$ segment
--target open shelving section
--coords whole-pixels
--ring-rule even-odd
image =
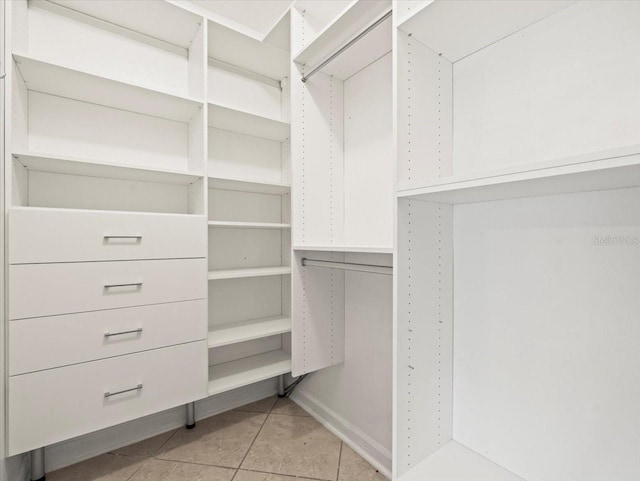
[[[209,335],[209,347],[213,348],[246,341],[287,333],[291,331],[291,319],[286,317],[278,316],[272,316],[265,318],[253,319],[216,327],[210,330]]]
[[[619,63],[610,55],[634,59],[640,52],[640,4],[633,2],[503,2],[497,16],[494,1],[452,2],[439,0],[419,3],[403,2],[403,19],[395,32],[397,49],[397,284],[395,358],[394,480],[401,481],[461,481],[549,479],[596,481],[603,479],[636,479],[640,474],[640,463],[633,450],[611,446],[636,446],[640,417],[635,407],[638,389],[634,366],[638,362],[636,322],[640,304],[636,294],[639,279],[630,267],[640,263],[640,150],[638,138],[640,95],[632,79],[640,77],[640,63]]]

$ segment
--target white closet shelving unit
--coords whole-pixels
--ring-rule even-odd
[[[622,60],[639,56],[640,6],[637,2],[461,2],[397,2],[397,181],[398,209],[395,392],[394,478],[400,481],[571,480],[635,479],[640,475],[638,385],[635,377],[638,299],[640,151],[638,147],[640,63]]]

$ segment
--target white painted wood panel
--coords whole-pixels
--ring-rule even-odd
[[[206,298],[206,259],[180,259],[172,260],[134,261],[12,265],[9,269],[9,282],[11,287],[9,297],[9,319],[17,319],[159,303]],[[139,285],[107,288],[108,285],[134,283]]]
[[[274,351],[281,350],[283,346],[282,339],[283,335],[274,335],[268,337],[250,340],[238,343],[232,345],[220,346],[214,349],[209,349],[208,363],[210,367],[232,362]]]
[[[114,309],[84,313],[26,319],[9,322],[9,334],[11,341],[9,352],[10,375],[16,375],[127,354],[205,339],[206,335],[206,300],[197,300],[119,309]],[[116,333],[139,330],[141,331],[120,335]]]
[[[603,479],[635,479],[640,472],[637,448],[640,444],[640,384],[636,382],[640,329],[637,323],[640,254],[640,188],[456,206],[454,215],[455,287],[454,360],[454,439],[528,480],[599,481]]]
[[[12,377],[9,382],[9,408],[8,445],[10,454],[17,454],[114,425],[206,397],[206,340],[192,343],[60,368]],[[141,389],[106,398],[105,394],[135,387],[141,384]]]
[[[27,208],[12,208],[9,214],[11,251],[9,260],[11,264],[111,260],[206,257],[206,226],[204,216],[162,215],[130,213],[96,212],[92,211]],[[140,236],[136,238],[121,238],[108,236]]]
[[[259,318],[280,315],[283,311],[281,300],[283,282],[281,277],[267,276],[269,277],[240,278],[209,282],[208,298],[209,304],[209,326],[216,326]]]
[[[282,264],[282,255],[281,248],[282,238],[284,234],[280,230],[264,229],[249,229],[209,228],[209,247],[209,270],[223,269],[261,267],[273,266]]]
[[[208,339],[209,348],[219,347],[271,336],[279,334],[283,334],[291,331],[291,319],[287,317],[276,316],[254,319],[246,321],[215,326],[209,330]]]
[[[209,189],[208,201],[209,207],[209,218],[214,221],[260,222],[270,222],[277,223],[281,222],[281,215],[282,198],[280,195],[259,193],[220,189]]]

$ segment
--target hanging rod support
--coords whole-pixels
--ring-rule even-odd
[[[379,274],[388,275],[392,275],[393,267],[387,266],[344,262],[329,261],[304,258],[301,259],[301,265],[307,267],[307,266],[346,270]]]
[[[302,75],[301,81],[304,83],[319,71],[349,48],[359,40],[365,36],[392,15],[392,11],[391,10],[378,19],[337,51],[321,63],[319,65],[306,75]]]

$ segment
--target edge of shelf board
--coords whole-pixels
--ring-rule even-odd
[[[188,214],[164,212],[131,211],[119,210],[95,209],[70,208],[56,207],[26,206],[15,205],[10,207],[11,210],[21,209],[22,210],[39,210],[43,211],[72,212],[80,212],[103,213],[128,215],[163,216],[176,216],[200,218],[205,219],[205,216],[201,214]]]
[[[248,222],[219,221],[209,221],[208,224],[210,227],[244,229],[287,229],[291,228],[291,224],[281,223]]]
[[[210,396],[268,379],[291,372],[291,355],[281,350],[277,350],[212,366],[209,367],[209,381],[208,388]]]
[[[19,151],[13,151],[12,157],[17,160],[29,170],[42,172],[127,180],[135,180],[149,182],[184,184],[189,184],[204,177],[204,172],[190,172],[167,169],[156,169],[148,167],[109,163],[84,159],[71,156],[64,156],[39,152]]]
[[[286,333],[291,331],[291,320],[289,317],[277,316],[268,317],[239,322],[210,328],[208,335],[208,344],[209,348],[219,347],[223,346],[247,341]]]
[[[245,192],[263,193],[270,194],[281,194],[289,192],[292,184],[288,183],[261,181],[257,179],[248,179],[224,177],[212,175],[209,175],[209,189],[213,188],[227,190],[233,190]]]
[[[524,481],[525,480],[472,450],[455,441],[451,440],[423,461],[406,473],[398,478],[398,481]]]
[[[397,197],[456,204],[548,195],[640,186],[640,145],[632,145],[619,148],[585,154],[511,168],[497,170],[478,175],[445,177],[420,186],[416,185],[400,187],[397,192]]]
[[[223,130],[230,131],[242,134],[281,142],[287,139],[290,135],[290,123],[277,119],[260,115],[209,101],[208,106],[209,112],[208,127]]]
[[[312,246],[294,245],[292,250],[299,251],[312,251],[335,252],[373,253],[392,254],[394,250],[393,247],[377,246],[331,246],[327,245],[323,246],[313,245]]]
[[[247,268],[239,269],[229,269],[208,271],[208,280],[218,280],[240,278],[285,275],[291,274],[291,267],[287,266],[277,266],[275,267]]]
[[[204,100],[159,90],[125,81],[99,75],[65,65],[52,62],[19,52],[13,52],[13,58],[29,90],[95,104],[187,123],[204,103]]]

